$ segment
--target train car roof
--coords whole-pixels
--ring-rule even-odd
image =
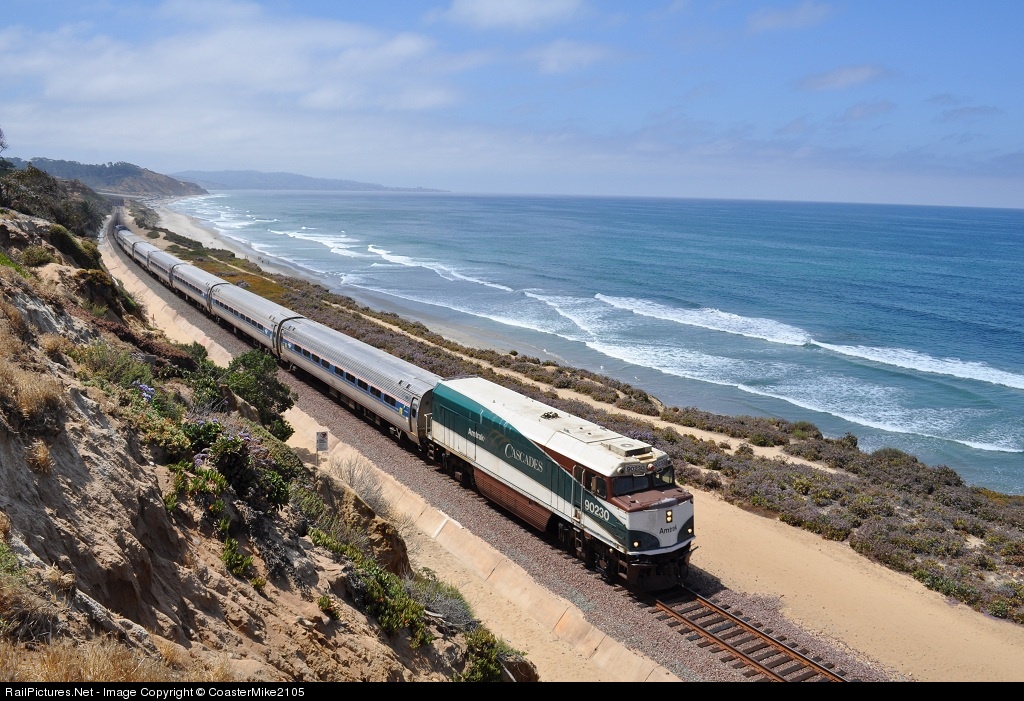
[[[150,253],[150,260],[151,262],[155,260],[161,263],[168,268],[184,263],[181,259],[158,248],[157,250]]]
[[[196,282],[208,285],[213,285],[222,283],[231,284],[217,276],[202,269],[190,264],[186,264],[175,269],[175,274],[191,282]]]
[[[482,378],[471,377],[441,381],[435,389],[435,403],[439,398],[457,402],[476,412],[488,412],[503,420],[533,442],[572,459],[577,463],[607,475],[621,474],[619,468],[626,464],[647,463],[664,455],[661,451],[644,442],[627,437],[593,422],[557,409]]]
[[[368,381],[372,381],[380,389],[386,389],[412,391],[415,395],[420,396],[435,386],[441,377],[431,372],[320,323],[306,318],[288,320],[282,327],[282,334],[290,334],[308,350]]]
[[[154,245],[140,238],[135,245],[134,251],[140,254],[144,253],[147,255],[155,251],[160,251],[160,249]]]
[[[218,285],[211,293],[215,300],[230,304],[253,318],[259,316],[261,321],[267,321],[278,323],[287,318],[300,317],[301,315],[293,311],[234,284]]]

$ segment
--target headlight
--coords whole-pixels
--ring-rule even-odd
[[[673,520],[673,511],[671,510],[667,510],[665,515],[665,519],[666,523],[671,523]]]

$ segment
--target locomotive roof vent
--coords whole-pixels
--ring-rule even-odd
[[[551,419],[558,418],[558,413],[553,411],[548,411],[541,414],[540,417],[544,419]]]
[[[652,447],[648,444],[633,440],[626,439],[621,441],[610,442],[606,444],[609,450],[622,456],[627,457],[640,456],[652,452]]]

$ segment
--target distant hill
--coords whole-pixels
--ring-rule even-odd
[[[389,187],[384,185],[340,179],[315,178],[287,172],[231,171],[193,171],[174,172],[173,177],[194,182],[209,190],[230,190],[235,189],[258,190],[295,190],[427,192],[444,192],[420,187],[414,188]]]
[[[91,165],[70,161],[36,158],[26,162],[16,158],[8,159],[17,169],[22,170],[29,165],[54,177],[66,180],[77,180],[99,193],[120,195],[132,197],[171,197],[207,194],[203,188],[191,182],[182,182],[173,178],[124,162]]]

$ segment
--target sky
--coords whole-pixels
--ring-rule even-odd
[[[891,203],[1024,208],[1024,4],[1016,0],[947,1],[937,0],[482,0],[294,1],[176,0],[5,0],[0,18],[0,125],[9,146],[2,156],[61,159],[95,164],[123,161],[166,174],[189,170],[258,170],[468,193],[599,195]]]

